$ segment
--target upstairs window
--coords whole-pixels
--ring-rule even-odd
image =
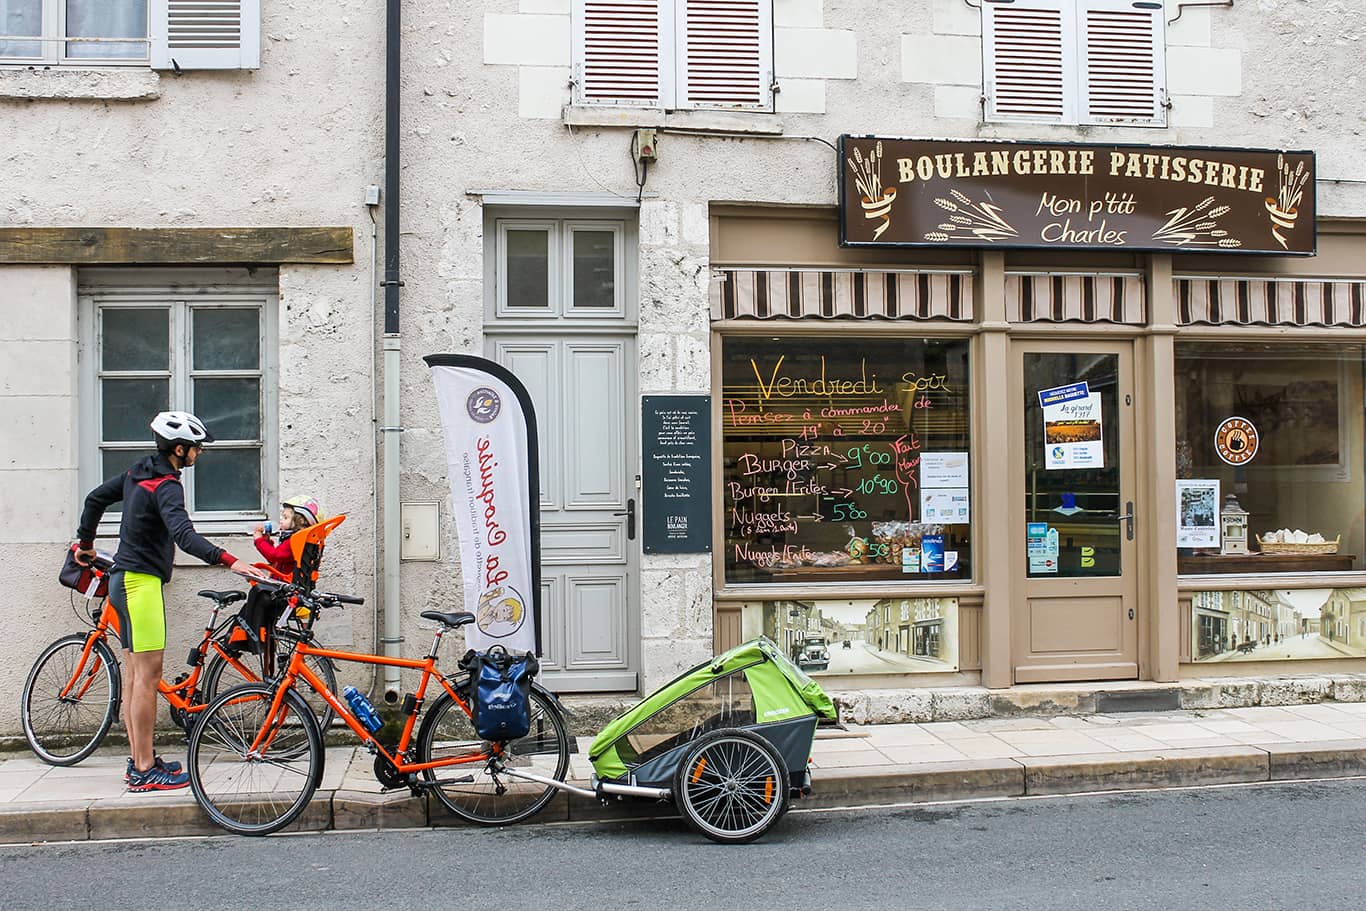
[[[669,109],[722,109],[772,111],[773,103],[772,0],[573,0],[574,103]]]
[[[79,63],[145,62],[148,58],[148,23],[147,0],[0,0],[0,59],[6,62]]]
[[[1070,124],[1167,126],[1164,6],[1156,0],[983,0],[984,79],[987,120]]]
[[[0,0],[0,64],[101,66],[117,64],[144,64],[156,69],[232,69],[260,67],[260,0]]]

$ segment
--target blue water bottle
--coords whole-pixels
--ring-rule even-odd
[[[385,723],[378,715],[367,697],[354,686],[348,686],[343,689],[343,694],[357,718],[372,734],[377,732]]]
[[[263,523],[263,528],[264,534],[268,535],[272,535],[274,532],[273,522],[267,521]]]

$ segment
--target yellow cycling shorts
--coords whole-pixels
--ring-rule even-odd
[[[165,611],[162,592],[163,582],[158,576],[130,571],[115,571],[110,580],[109,599],[119,618],[119,637],[124,648],[136,652],[164,650],[166,642]]]

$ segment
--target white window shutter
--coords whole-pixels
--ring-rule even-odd
[[[983,0],[984,89],[987,120],[1027,120],[1033,122],[1074,122],[1076,74],[1074,32],[1075,0]]]
[[[661,60],[668,29],[662,15],[660,0],[574,0],[573,19],[574,102],[582,104],[620,104],[641,107],[662,107],[665,87],[661,85]]]
[[[150,0],[149,12],[150,61],[153,69],[259,69],[261,39],[260,0]]]
[[[676,0],[678,108],[771,110],[773,76],[772,4],[767,0]]]
[[[1112,124],[1118,123],[1166,125],[1164,9],[1162,3],[1149,0],[1080,0],[1081,123]]]

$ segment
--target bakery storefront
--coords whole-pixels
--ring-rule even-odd
[[[1316,216],[1314,154],[1296,151],[846,137],[840,142],[840,207],[836,210],[713,205],[712,542],[718,646],[769,634],[816,677],[840,677],[839,688],[978,682],[995,687],[1034,682],[1141,679],[1227,674],[1315,671],[1361,670],[1366,656],[1366,426],[1366,257],[1361,224]]]

